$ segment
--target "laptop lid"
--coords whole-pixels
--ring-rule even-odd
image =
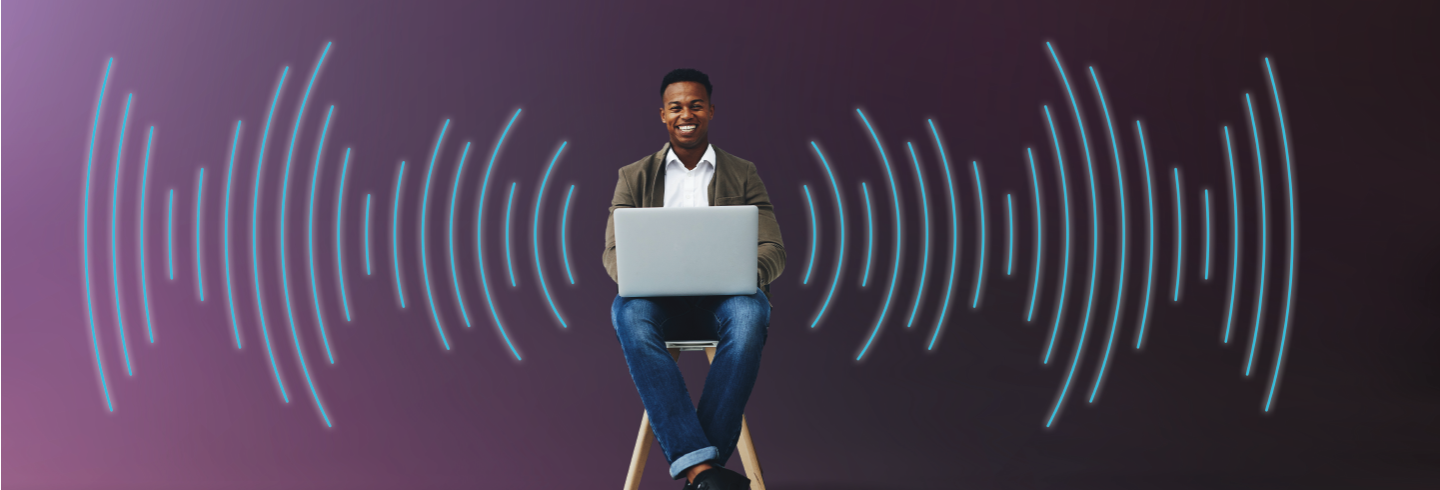
[[[615,210],[614,216],[619,295],[625,297],[712,295],[752,295],[757,291],[757,256],[758,208],[752,205],[666,208],[624,208]]]

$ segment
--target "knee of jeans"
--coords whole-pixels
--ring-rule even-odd
[[[654,311],[654,305],[649,301],[642,298],[618,299],[612,309],[612,321],[618,337],[624,342],[628,342],[641,339],[646,335],[654,333],[650,322]]]
[[[731,343],[740,347],[757,348],[764,345],[768,332],[769,317],[766,304],[755,305],[753,300],[746,298],[752,304],[737,305],[736,307],[726,308],[725,313],[729,320],[727,327],[727,334]]]

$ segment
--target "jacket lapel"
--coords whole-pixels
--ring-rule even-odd
[[[646,168],[647,174],[652,176],[642,202],[642,207],[663,207],[664,203],[666,172],[666,158],[671,145],[667,142],[660,150],[651,156]],[[707,202],[709,206],[715,206],[717,197],[722,193],[731,194],[732,189],[735,178],[732,174],[737,168],[730,160],[729,156],[711,143],[715,151],[714,173],[707,189]]]

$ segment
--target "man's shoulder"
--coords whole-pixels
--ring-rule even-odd
[[[621,176],[634,176],[643,173],[649,164],[656,158],[659,153],[652,153],[640,158],[632,163],[622,166],[618,171]]]
[[[729,163],[734,169],[747,171],[755,168],[755,164],[748,160],[738,157],[723,150],[717,146],[715,148],[717,163],[717,168]]]

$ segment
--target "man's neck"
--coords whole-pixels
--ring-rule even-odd
[[[697,166],[709,147],[708,138],[693,148],[688,149],[675,145],[672,141],[671,149],[687,170],[692,170]]]

